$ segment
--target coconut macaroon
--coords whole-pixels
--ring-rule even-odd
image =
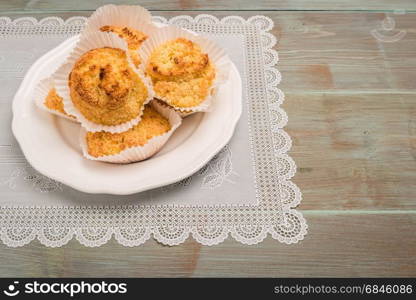
[[[76,62],[69,76],[69,85],[71,101],[75,107],[85,118],[93,123],[110,126],[118,125],[129,121],[135,118],[141,114],[149,92],[138,74],[129,65],[125,51],[117,48],[104,47],[104,48],[93,49],[83,54]]]
[[[147,105],[144,110],[144,112],[141,120],[138,124],[127,131],[120,133],[98,132],[88,132],[86,136],[87,149],[89,156],[98,157],[112,155],[120,153],[120,152],[129,148],[143,146],[153,137],[162,135],[170,130],[171,126],[167,118],[166,118],[156,111],[151,105]]]
[[[157,96],[172,106],[182,108],[191,108],[199,105],[208,95],[216,74],[215,68],[209,58],[207,54],[202,52],[201,48],[193,42],[184,38],[177,38],[177,39],[169,41],[157,47],[150,56],[146,69],[147,74],[151,77],[154,87]]]
[[[106,25],[99,28],[103,32],[112,32],[118,35],[119,37],[124,39],[127,43],[128,47],[128,51],[131,58],[136,67],[140,65],[141,61],[140,57],[137,51],[141,45],[148,37],[147,35],[140,31],[129,27],[115,26],[110,25]]]
[[[47,95],[44,100],[43,104],[48,108],[63,114],[71,118],[75,118],[74,116],[67,114],[68,113],[64,110],[63,99],[57,93],[55,88],[52,88]]]

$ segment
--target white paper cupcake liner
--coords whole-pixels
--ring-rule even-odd
[[[77,122],[77,120],[66,115],[56,110],[51,109],[47,107],[44,103],[45,100],[50,91],[50,90],[54,88],[54,83],[52,78],[50,76],[39,81],[34,90],[34,92],[33,96],[35,104],[41,109],[50,113],[69,120],[75,122]]]
[[[61,66],[54,74],[53,77],[58,94],[63,98],[64,108],[67,113],[75,116],[86,130],[91,132],[104,131],[114,133],[122,132],[127,130],[138,124],[141,118],[145,104],[149,103],[154,97],[154,92],[151,79],[144,74],[143,71],[135,67],[131,61],[127,51],[127,46],[126,42],[115,34],[106,32],[93,32],[82,36],[77,44],[67,59],[66,63]],[[132,70],[136,72],[146,87],[148,94],[143,106],[137,117],[122,124],[112,126],[99,124],[93,122],[84,117],[80,111],[73,105],[70,95],[70,90],[68,84],[69,75],[76,62],[82,55],[90,50],[104,47],[118,48],[126,51],[129,64]]]
[[[83,154],[85,158],[96,161],[100,161],[112,163],[124,163],[137,162],[149,158],[158,152],[168,140],[173,133],[180,125],[182,120],[178,113],[171,108],[161,105],[156,101],[152,101],[151,104],[156,110],[166,118],[167,118],[171,126],[170,130],[164,134],[151,138],[146,144],[142,146],[129,148],[124,150],[118,154],[98,157],[94,157],[89,154],[86,139],[87,131],[83,128],[81,128],[80,137],[80,143]]]
[[[102,26],[109,25],[133,28],[142,32],[149,36],[153,34],[153,31],[158,28],[152,23],[150,11],[138,5],[115,5],[111,4],[109,5],[105,5],[97,9],[88,19],[85,27],[81,34],[82,35],[94,32],[99,31]]]
[[[166,107],[170,108],[174,110],[179,114],[181,118],[184,118],[197,112],[191,111],[181,111],[176,109],[172,106],[165,102],[156,98],[155,99],[154,101],[157,101],[158,103],[159,104],[165,107]]]
[[[203,52],[208,54],[209,58],[214,65],[216,70],[216,76],[206,98],[198,106],[184,107],[171,106],[180,111],[204,112],[209,111],[212,104],[212,101],[219,86],[228,80],[228,76],[230,67],[230,60],[224,50],[213,41],[189,31],[171,25],[157,29],[141,46],[139,50],[139,54],[144,63],[139,66],[144,73],[148,61],[152,52],[160,45],[168,41],[181,37],[188,39],[200,46]],[[169,100],[161,96],[156,94],[157,98],[166,102],[169,103]],[[187,112],[188,116],[191,113]]]

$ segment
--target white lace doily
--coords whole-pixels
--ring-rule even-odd
[[[177,245],[185,241],[190,235],[198,242],[205,245],[214,245],[222,242],[229,236],[242,243],[250,245],[259,243],[268,235],[281,242],[290,244],[302,240],[307,231],[307,225],[302,215],[294,209],[301,202],[301,191],[291,180],[296,171],[296,164],[287,154],[291,147],[291,138],[283,129],[287,122],[287,115],[280,106],[284,100],[284,94],[277,86],[281,80],[281,75],[277,69],[278,55],[273,48],[277,42],[275,37],[269,32],[273,27],[272,20],[264,16],[253,16],[246,20],[237,16],[229,16],[220,20],[210,15],[199,15],[194,18],[187,16],[178,16],[167,20],[161,17],[153,17],[156,22],[174,24],[200,33],[217,34],[239,34],[244,36],[245,46],[245,60],[247,75],[243,80],[248,111],[251,150],[255,175],[254,183],[259,201],[258,205],[245,206],[189,207],[116,205],[55,207],[49,206],[0,206],[0,237],[5,244],[12,247],[19,247],[27,244],[36,238],[44,245],[52,247],[62,246],[74,237],[83,245],[91,247],[103,245],[113,236],[123,246],[137,246],[142,244],[152,236],[161,243],[168,245]],[[65,21],[59,18],[51,17],[38,21],[33,18],[20,18],[13,21],[3,17],[0,21],[0,37],[20,37],[34,34],[52,36],[59,34],[74,35],[81,31],[86,20],[84,17],[73,17]],[[202,170],[196,175],[202,181],[201,188],[214,189],[233,174],[230,149],[225,148]],[[11,173],[9,178],[0,184],[13,189],[19,179],[30,183],[39,192],[59,192],[63,189],[62,185],[39,174],[27,167],[18,167]],[[176,184],[184,187],[197,177],[192,177]],[[173,187],[167,186],[165,192]]]

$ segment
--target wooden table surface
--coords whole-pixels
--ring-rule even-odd
[[[117,244],[114,240],[99,248],[87,248],[73,240],[63,247],[55,249],[45,247],[36,241],[22,248],[12,249],[0,244],[0,276],[84,276],[216,276],[274,276],[416,276],[416,7],[416,0],[346,1],[275,0],[257,1],[203,1],[146,0],[142,1],[119,1],[123,3],[138,3],[166,17],[182,14],[194,15],[208,13],[216,16],[239,15],[245,17],[260,14],[270,17],[275,23],[274,33],[280,41],[277,47],[280,56],[279,69],[284,76],[280,87],[286,94],[285,108],[289,117],[287,130],[294,140],[291,155],[299,166],[294,181],[303,191],[303,201],[299,207],[309,224],[309,233],[303,241],[294,245],[285,245],[269,238],[259,245],[245,246],[231,239],[212,247],[202,246],[191,239],[176,247],[163,246],[152,240],[139,247],[129,248]],[[76,15],[88,16],[97,6],[114,1],[1,0],[0,15],[15,18],[25,16],[43,17],[58,16],[65,18]],[[396,27],[384,36],[401,31],[406,34],[397,42],[387,42],[374,38],[371,31],[380,27],[387,15],[394,19]]]

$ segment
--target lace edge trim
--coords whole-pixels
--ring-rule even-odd
[[[0,229],[0,238],[3,243],[10,247],[23,247],[36,239],[42,244],[48,247],[60,247],[65,245],[75,237],[78,242],[83,245],[89,247],[99,247],[105,244],[113,237],[120,244],[124,246],[131,247],[139,246],[143,244],[152,237],[159,242],[165,245],[172,246],[178,245],[184,242],[192,235],[193,239],[202,245],[211,246],[217,245],[225,241],[230,235],[235,240],[246,245],[254,245],[263,241],[268,235],[272,238],[286,244],[292,244],[297,243],[302,240],[307,233],[308,227],[304,218],[297,210],[289,210],[286,214],[289,220],[286,224],[265,226],[249,225],[245,226],[189,227],[183,227],[179,226],[163,227],[109,228],[97,227],[83,228],[4,228]],[[294,234],[292,230],[295,226],[300,229]],[[294,219],[297,224],[293,224]]]
[[[263,36],[270,40],[263,47],[263,58],[270,57],[269,61],[265,63],[265,71],[271,73],[270,79],[267,84],[268,91],[272,91],[278,94],[277,103],[269,103],[270,114],[277,109],[283,117],[278,124],[272,124],[273,132],[280,132],[287,146],[280,150],[276,155],[288,161],[291,168],[281,179],[285,183],[292,186],[295,192],[294,201],[282,205],[285,218],[285,224],[265,226],[252,225],[227,227],[179,227],[101,228],[81,228],[75,229],[63,228],[43,228],[39,229],[27,228],[0,228],[0,238],[4,244],[10,247],[20,247],[26,245],[37,238],[44,245],[50,247],[59,247],[65,245],[75,236],[80,243],[89,247],[96,247],[101,246],[108,242],[113,235],[116,241],[125,246],[139,246],[148,240],[153,234],[153,238],[163,244],[171,246],[178,245],[184,242],[191,235],[198,242],[204,245],[216,245],[224,241],[230,234],[237,241],[243,244],[252,245],[262,242],[269,234],[274,239],[286,244],[292,244],[303,240],[308,230],[308,226],[302,214],[293,208],[300,204],[302,197],[300,189],[290,179],[296,174],[296,165],[292,158],[287,154],[292,144],[291,137],[284,130],[288,120],[287,114],[280,106],[284,100],[284,93],[276,87],[281,81],[282,77],[276,66],[278,62],[278,52],[272,48],[277,42],[276,36],[268,32],[274,27],[274,23],[269,17],[258,15],[245,19],[239,16],[228,16],[221,19],[211,15],[203,14],[194,17],[186,16],[177,16],[168,20],[162,17],[154,16],[153,20],[159,22],[180,25],[181,21],[211,24],[218,24],[239,25],[244,24],[255,25]],[[12,20],[7,17],[0,17],[0,26],[23,26],[82,26],[88,18],[82,17],[72,17],[66,20],[58,17],[47,17],[38,21],[32,17],[25,17]],[[129,235],[132,230],[143,234],[138,238],[131,238],[138,234]],[[297,228],[296,233],[292,232],[292,228]]]

